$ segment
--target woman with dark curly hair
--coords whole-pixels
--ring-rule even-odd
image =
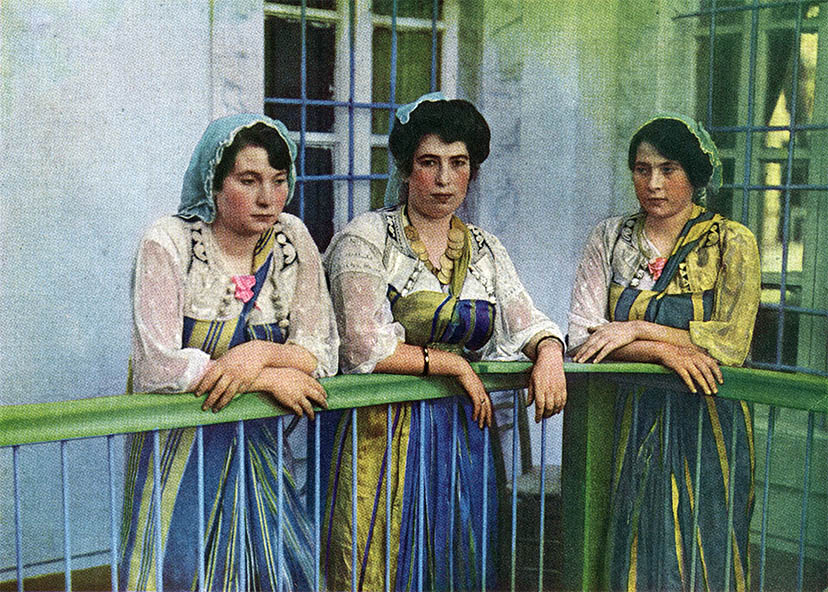
[[[454,589],[480,589],[485,561],[487,587],[494,586],[494,534],[484,549],[482,534],[484,488],[488,493],[488,532],[496,532],[496,494],[493,469],[484,479],[483,458],[493,452],[485,444],[484,428],[493,424],[492,402],[468,361],[484,359],[518,359],[524,355],[535,361],[529,385],[529,402],[534,402],[536,421],[562,410],[567,395],[562,366],[562,335],[557,326],[534,307],[501,243],[495,237],[455,216],[478,169],[489,153],[489,127],[473,104],[432,93],[398,109],[388,142],[394,159],[385,200],[401,204],[357,217],[333,239],[325,257],[340,333],[341,369],[351,373],[384,373],[450,377],[461,385],[467,396],[426,402],[424,417],[418,404],[394,404],[391,464],[386,468],[386,407],[358,410],[357,574],[352,573],[351,496],[351,439],[347,437],[350,415],[343,417],[334,444],[326,518],[325,563],[328,587],[336,590],[350,588],[352,574],[359,589],[382,590],[385,582],[386,515],[385,473],[392,482],[390,582],[392,589],[450,589],[449,554],[454,554]],[[425,543],[418,545],[416,520],[421,442],[425,451]],[[459,416],[459,442],[452,460],[452,416]],[[424,553],[425,581],[415,579],[420,553]],[[450,490],[452,464],[456,465],[456,490]],[[456,512],[453,525],[449,520],[452,505]]]
[[[721,164],[715,144],[700,124],[684,116],[670,114],[656,117],[640,128],[630,142],[628,161],[641,210],[635,214],[609,218],[598,225],[590,235],[578,268],[570,309],[569,344],[575,362],[598,362],[605,359],[658,363],[676,372],[694,395],[661,387],[622,390],[617,399],[615,451],[606,573],[608,588],[630,590],[691,590],[703,590],[744,589],[748,588],[748,531],[753,503],[753,448],[751,411],[745,402],[713,398],[723,380],[719,364],[740,366],[748,354],[760,293],[760,269],[756,241],[747,227],[706,210],[701,204],[708,190],[717,190],[721,182]],[[733,530],[728,530],[729,509],[733,517]]]

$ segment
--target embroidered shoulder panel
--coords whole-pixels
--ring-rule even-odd
[[[472,244],[471,263],[477,263],[482,258],[487,255],[494,256],[493,252],[485,237],[484,233],[474,225],[469,224],[467,225],[472,239]]]

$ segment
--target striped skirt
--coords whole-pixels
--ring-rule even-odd
[[[607,582],[612,590],[690,590],[692,577],[694,590],[749,590],[748,534],[754,499],[754,455],[751,411],[747,403],[661,389],[639,388],[619,392],[616,411],[615,455],[611,497],[611,518],[608,541]],[[728,532],[728,515],[732,502],[733,530]],[[699,484],[696,488],[697,453],[700,460]],[[699,529],[693,532],[695,510]],[[701,414],[701,436],[699,440],[699,418]]]
[[[245,421],[243,455],[240,450],[236,423],[203,427],[203,508],[198,503],[199,478],[195,427],[160,432],[160,520],[163,587],[167,590],[198,590],[199,563],[204,564],[205,590],[276,590],[280,580],[285,590],[311,590],[313,586],[313,537],[305,506],[299,496],[289,470],[283,470],[283,511],[279,512],[276,418]],[[157,530],[153,444],[151,432],[131,435],[125,490],[119,572],[120,588],[126,590],[156,590]],[[203,555],[199,556],[199,511],[204,516]],[[281,572],[277,541],[281,529],[284,551]]]
[[[390,463],[387,457],[387,407],[368,407],[357,410],[356,573],[352,570],[352,462],[351,413],[343,413],[338,419],[328,413],[330,449],[322,454],[330,464],[323,534],[323,568],[329,590],[350,590],[353,576],[358,590],[385,590],[386,563],[390,590],[450,590],[468,590],[481,588],[485,561],[487,588],[495,588],[497,500],[494,459],[491,445],[484,446],[484,432],[471,420],[472,406],[465,396],[424,402],[424,415],[419,403],[392,404]],[[484,496],[488,538],[484,550]],[[386,500],[387,486],[386,480],[390,480],[390,500]],[[421,489],[421,455],[425,472]],[[390,518],[386,519],[386,503],[390,503]],[[455,425],[457,437],[455,446],[452,441]],[[418,515],[420,506],[423,510],[422,519]]]

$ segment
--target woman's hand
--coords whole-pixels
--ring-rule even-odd
[[[306,374],[312,372],[316,364],[315,358],[303,348],[293,345],[283,345],[263,340],[252,340],[233,347],[211,364],[194,389],[195,394],[198,398],[210,392],[202,407],[205,411],[210,408],[217,411],[223,408],[238,394],[253,390],[253,383],[264,368],[271,365],[288,368],[310,369]]]
[[[327,394],[319,382],[302,371],[294,368],[284,368],[264,367],[256,377],[247,382],[231,381],[228,387],[221,391],[215,388],[210,392],[202,407],[203,411],[211,407],[215,413],[224,408],[237,394],[252,391],[266,392],[284,407],[300,416],[306,414],[313,420],[315,416],[312,406],[315,404],[323,408],[327,408],[326,398]],[[219,379],[218,384],[222,384],[223,377]]]
[[[697,347],[683,347],[665,343],[660,350],[660,360],[663,365],[675,371],[683,380],[691,392],[697,393],[697,384],[707,396],[718,392],[718,384],[723,384],[723,378],[718,361]]]
[[[312,421],[315,417],[313,405],[327,409],[326,392],[318,381],[296,368],[274,368],[268,367],[261,372],[254,385],[256,390],[267,392],[282,406],[300,416],[307,414]]]
[[[535,402],[535,421],[539,422],[563,410],[567,398],[566,381],[563,369],[563,345],[555,339],[550,339],[540,344],[529,382],[527,407]]]
[[[590,335],[573,357],[573,361],[584,364],[594,356],[593,363],[598,363],[613,351],[638,339],[637,321],[616,321],[588,328]]]
[[[467,369],[455,376],[472,401],[474,408],[472,418],[476,421],[481,429],[485,426],[491,427],[493,415],[493,407],[489,396],[481,380],[468,363],[463,360]]]
[[[250,390],[250,386],[265,366],[265,360],[260,349],[268,343],[255,340],[241,344],[230,349],[210,366],[194,389],[196,397],[200,397],[209,392],[202,406],[202,411],[212,408],[215,413],[224,407],[238,394]]]

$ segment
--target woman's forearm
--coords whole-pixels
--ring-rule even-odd
[[[627,321],[635,325],[635,330],[637,341],[646,341],[666,343],[682,347],[696,347],[691,340],[689,330],[679,329],[641,320],[636,321]]]
[[[279,347],[273,358],[267,366],[281,368],[295,368],[310,376],[317,369],[317,361],[316,357],[303,347],[295,344],[273,344]]]
[[[556,336],[548,332],[542,331],[531,338],[521,351],[533,362],[537,361],[541,351],[546,349],[550,354],[554,352],[562,357],[565,348],[563,342]]]
[[[472,401],[473,409],[472,418],[480,428],[491,425],[493,410],[489,397],[482,382],[466,360],[457,354],[437,349],[428,348],[427,355],[423,347],[411,345],[399,342],[393,354],[377,363],[373,372],[382,373],[417,375],[440,375],[454,377]]]
[[[243,348],[239,352],[243,352],[252,359],[258,359],[259,364],[264,367],[283,368],[295,368],[310,376],[317,367],[316,357],[303,347],[295,344],[282,344],[261,340],[253,340],[237,346],[233,349]]]
[[[620,347],[607,354],[606,359],[618,361],[638,362],[649,363],[662,364],[663,360],[662,357],[665,347],[665,342],[648,340],[638,340]]]
[[[373,371],[379,373],[421,375],[425,373],[425,355],[422,347],[400,342],[392,355],[378,362]],[[428,348],[428,375],[436,375],[457,376],[472,370],[467,361],[459,355],[441,350]]]

